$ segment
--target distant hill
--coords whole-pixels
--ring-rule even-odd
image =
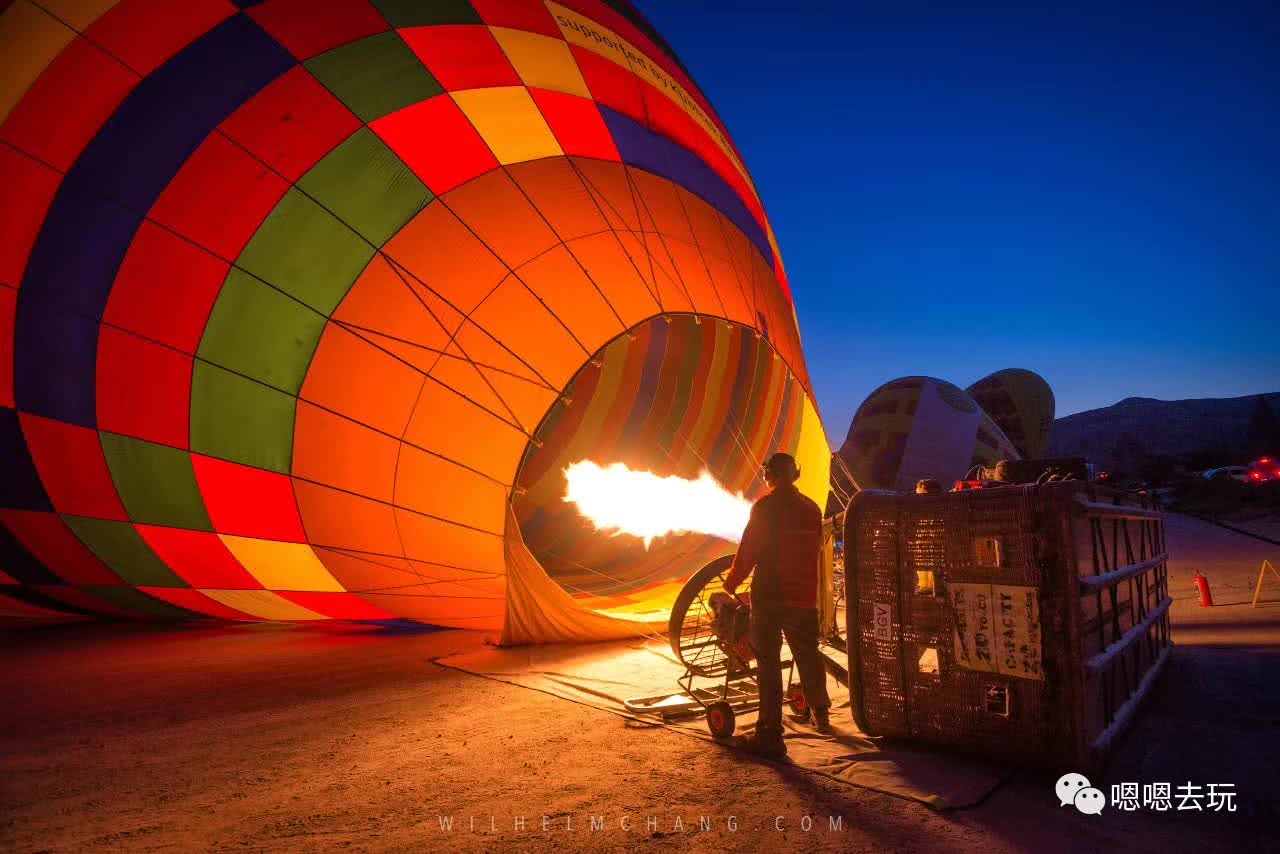
[[[1111,406],[1069,415],[1055,420],[1050,441],[1050,456],[1083,456],[1105,467],[1112,467],[1136,446],[1152,455],[1174,455],[1222,449],[1234,451],[1244,449],[1250,417],[1254,410],[1257,394],[1243,397],[1168,401],[1136,397],[1127,398]],[[1263,395],[1274,413],[1280,414],[1280,392]]]

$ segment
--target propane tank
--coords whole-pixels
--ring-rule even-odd
[[[1193,580],[1199,591],[1200,601],[1199,603],[1201,607],[1213,607],[1213,602],[1208,579],[1197,570],[1193,578]]]

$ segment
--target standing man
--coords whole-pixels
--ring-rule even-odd
[[[784,634],[798,668],[805,697],[820,732],[830,732],[826,675],[819,651],[818,579],[822,532],[822,514],[815,502],[800,493],[795,485],[801,473],[792,455],[777,452],[764,464],[764,477],[771,491],[755,503],[724,589],[731,594],[754,570],[755,576],[751,593],[751,630],[759,671],[760,712],[754,735],[740,742],[747,750],[771,758],[785,758],[786,748],[782,738],[782,693],[781,642]]]

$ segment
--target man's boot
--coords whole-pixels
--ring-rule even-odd
[[[820,709],[814,708],[812,712],[813,719],[817,732],[824,734],[832,734],[834,731],[830,722],[829,709]]]
[[[735,746],[745,751],[763,758],[774,760],[781,760],[786,758],[787,750],[781,735],[774,736],[766,735],[757,732],[747,737],[739,737],[733,741]]]

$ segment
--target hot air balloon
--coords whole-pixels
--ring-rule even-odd
[[[944,486],[963,477],[975,465],[991,466],[1000,460],[1021,458],[1009,439],[969,394],[949,382],[929,377],[916,376],[894,380],[883,385],[870,394],[856,412],[845,441],[837,453],[840,459],[835,466],[838,479],[846,467],[858,488],[910,491],[920,479],[937,478]]]
[[[0,175],[6,190],[0,234],[0,586],[4,612],[252,620],[409,619],[442,626],[500,630],[509,641],[605,638],[634,619],[660,621],[681,581],[733,545],[709,527],[641,537],[597,527],[566,499],[565,470],[579,461],[703,483],[744,501],[761,489],[758,462],[777,449],[797,455],[810,496],[825,496],[830,458],[807,374],[787,279],[764,207],[727,129],[669,46],[629,4],[615,0],[338,0],[53,2],[15,0],[0,13]]]
[[[1049,384],[1036,373],[1023,369],[1003,369],[979,380],[966,390],[998,425],[1024,458],[1035,459],[1045,457],[1055,413],[1055,399]]]

